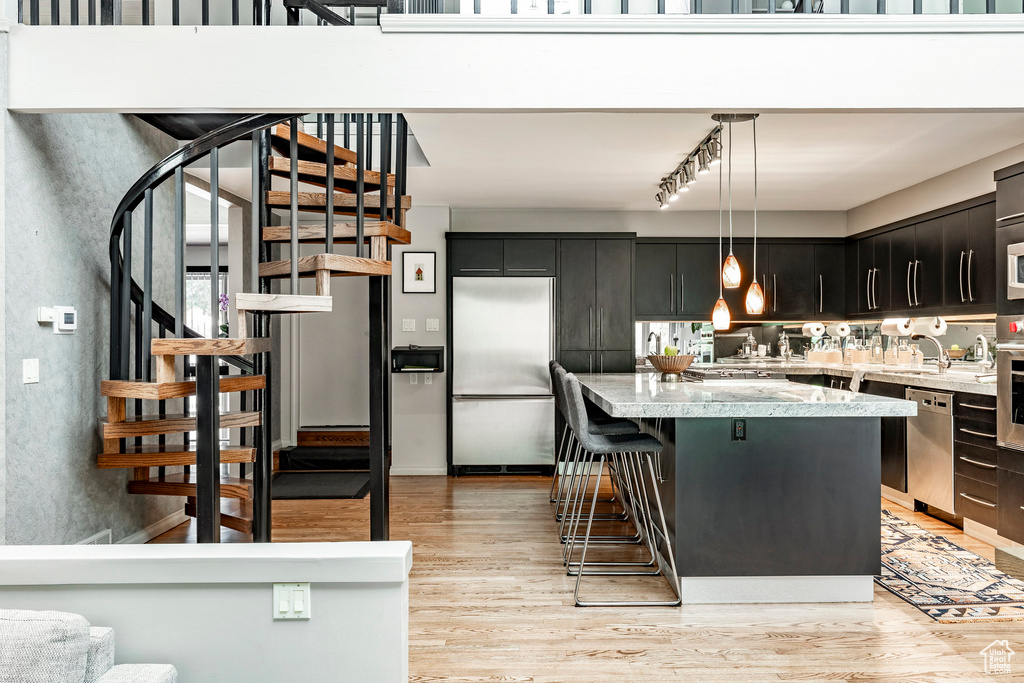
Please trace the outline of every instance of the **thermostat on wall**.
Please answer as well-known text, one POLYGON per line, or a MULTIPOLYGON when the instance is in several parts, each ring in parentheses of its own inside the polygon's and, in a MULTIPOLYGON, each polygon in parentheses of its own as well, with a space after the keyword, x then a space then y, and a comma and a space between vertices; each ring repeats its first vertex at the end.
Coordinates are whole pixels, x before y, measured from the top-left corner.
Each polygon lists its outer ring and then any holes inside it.
POLYGON ((73 307, 61 306, 56 306, 51 308, 39 307, 37 319, 39 323, 52 323, 54 334, 71 334, 76 330, 78 325, 77 311, 73 307))

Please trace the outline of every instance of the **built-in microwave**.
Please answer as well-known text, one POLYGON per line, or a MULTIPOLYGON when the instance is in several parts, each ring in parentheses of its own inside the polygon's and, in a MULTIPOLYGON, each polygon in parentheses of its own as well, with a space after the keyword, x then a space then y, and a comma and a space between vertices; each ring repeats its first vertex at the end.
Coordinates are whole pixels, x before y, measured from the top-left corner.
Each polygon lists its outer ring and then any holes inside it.
POLYGON ((1011 300, 1024 299, 1024 242, 1010 244, 1006 247, 1007 265, 1007 299, 1011 300))

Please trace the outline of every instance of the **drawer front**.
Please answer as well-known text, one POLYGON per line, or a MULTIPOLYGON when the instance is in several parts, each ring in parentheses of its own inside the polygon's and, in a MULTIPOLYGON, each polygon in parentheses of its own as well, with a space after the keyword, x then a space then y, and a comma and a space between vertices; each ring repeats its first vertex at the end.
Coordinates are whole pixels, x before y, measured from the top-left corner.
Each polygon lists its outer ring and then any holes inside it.
POLYGON ((1024 543, 1024 474, 1005 470, 999 470, 998 485, 998 514, 997 531, 1002 536, 1019 543, 1024 543))
POLYGON ((996 485, 997 481, 996 451, 959 445, 955 450, 954 465, 955 476, 963 476, 985 484, 996 485))
POLYGON ((954 429, 954 438, 957 442, 992 449, 996 449, 996 427, 994 423, 991 424, 975 420, 961 418, 955 420, 954 429))
POLYGON ((998 464, 1000 468, 1019 473, 1024 474, 1024 452, 1002 448, 998 448, 998 464))
POLYGON ((989 422, 994 425, 996 421, 996 397, 992 396, 972 394, 956 394, 954 405, 954 415, 959 418, 963 418, 985 422, 989 422))
POLYGON ((956 476, 954 489, 955 493, 955 513, 964 517, 993 528, 996 528, 998 507, 997 486, 980 482, 961 476, 956 476))

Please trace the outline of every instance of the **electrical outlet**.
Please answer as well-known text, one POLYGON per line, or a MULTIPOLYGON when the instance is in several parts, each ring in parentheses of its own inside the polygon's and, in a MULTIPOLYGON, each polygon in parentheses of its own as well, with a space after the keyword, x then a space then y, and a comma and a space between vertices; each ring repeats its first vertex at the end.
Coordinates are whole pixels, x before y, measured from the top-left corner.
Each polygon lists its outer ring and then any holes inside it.
POLYGON ((418 384, 417 373, 410 373, 410 382, 409 380, 410 385, 414 385, 418 384))
POLYGON ((288 620, 311 619, 311 592, 309 583, 274 583, 273 588, 273 620, 288 620))
POLYGON ((40 379, 40 372, 39 359, 35 358, 23 359, 23 384, 39 383, 40 379))
POLYGON ((747 433, 746 430, 746 420, 742 418, 733 418, 732 423, 732 441, 745 441, 747 433))
POLYGON ((432 383, 432 374, 430 373, 424 373, 424 384, 427 385, 431 385, 432 383))
POLYGON ((402 324, 402 332, 416 332, 416 319, 403 319, 402 324))
POLYGON ((439 319, 435 318, 426 318, 426 331, 431 332, 435 332, 439 331, 439 319))

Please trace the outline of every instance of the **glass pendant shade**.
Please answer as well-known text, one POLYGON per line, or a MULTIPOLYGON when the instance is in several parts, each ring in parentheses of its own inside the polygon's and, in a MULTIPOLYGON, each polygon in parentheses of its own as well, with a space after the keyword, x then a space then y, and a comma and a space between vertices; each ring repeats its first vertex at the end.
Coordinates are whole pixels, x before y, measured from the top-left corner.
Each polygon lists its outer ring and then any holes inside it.
POLYGON ((731 321, 730 311, 723 297, 719 298, 714 307, 712 317, 713 326, 715 330, 726 330, 730 327, 731 321))
POLYGON ((731 289, 738 288, 741 283, 741 269, 738 261, 734 255, 730 253, 723 264, 722 273, 722 279, 724 287, 731 289))
POLYGON ((756 280, 751 283, 746 294, 745 303, 746 312, 751 315, 761 315, 764 311, 765 303, 763 291, 756 280))

